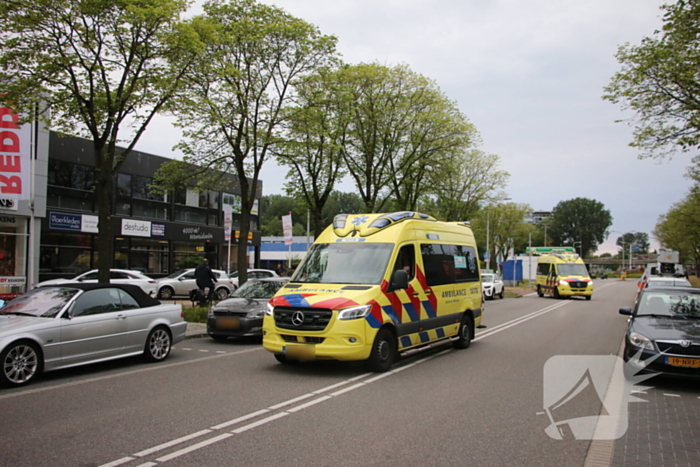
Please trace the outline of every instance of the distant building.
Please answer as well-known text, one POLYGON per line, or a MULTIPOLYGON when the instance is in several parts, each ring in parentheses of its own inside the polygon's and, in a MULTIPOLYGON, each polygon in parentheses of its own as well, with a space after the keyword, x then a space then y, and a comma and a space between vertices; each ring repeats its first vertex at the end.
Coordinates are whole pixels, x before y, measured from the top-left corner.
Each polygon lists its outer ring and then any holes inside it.
POLYGON ((549 217, 551 217, 552 213, 551 211, 533 211, 533 212, 526 214, 524 218, 524 222, 532 224, 539 224, 543 220, 549 217))
POLYGON ((294 236, 292 245, 285 245, 283 236, 261 236, 260 257, 260 268, 267 269, 274 269, 278 263, 283 263, 285 267, 289 265, 290 261, 294 264, 299 263, 305 256, 308 248, 310 248, 315 239, 313 236, 308 237, 304 236, 294 236))

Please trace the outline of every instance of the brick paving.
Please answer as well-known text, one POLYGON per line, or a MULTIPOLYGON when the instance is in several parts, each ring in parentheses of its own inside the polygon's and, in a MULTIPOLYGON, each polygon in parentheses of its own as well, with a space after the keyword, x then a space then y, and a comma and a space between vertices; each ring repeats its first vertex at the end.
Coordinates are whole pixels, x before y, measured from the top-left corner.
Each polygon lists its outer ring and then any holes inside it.
POLYGON ((680 381, 657 377, 647 381, 647 385, 655 387, 635 396, 648 402, 628 403, 628 428, 625 435, 614 442, 611 466, 618 467, 670 466, 696 467, 700 465, 700 381, 680 381))

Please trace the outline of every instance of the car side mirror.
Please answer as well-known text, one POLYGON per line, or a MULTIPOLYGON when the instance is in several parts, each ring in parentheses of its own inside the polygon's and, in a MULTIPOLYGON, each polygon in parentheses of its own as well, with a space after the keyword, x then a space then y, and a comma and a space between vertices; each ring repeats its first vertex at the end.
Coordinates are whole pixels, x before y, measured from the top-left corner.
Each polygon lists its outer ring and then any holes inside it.
POLYGON ((408 288, 408 275, 406 271, 402 269, 400 269, 393 272, 389 289, 389 291, 400 290, 408 288))
POLYGON ((623 307, 619 309, 619 314, 628 316, 632 316, 633 315, 632 310, 630 307, 623 307))

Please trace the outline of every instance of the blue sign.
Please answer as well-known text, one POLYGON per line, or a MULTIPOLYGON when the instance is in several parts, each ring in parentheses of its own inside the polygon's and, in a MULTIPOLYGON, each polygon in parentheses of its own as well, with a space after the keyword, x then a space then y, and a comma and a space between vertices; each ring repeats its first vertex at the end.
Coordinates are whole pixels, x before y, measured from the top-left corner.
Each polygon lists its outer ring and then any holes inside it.
POLYGON ((49 219, 49 229, 58 230, 76 231, 80 233, 82 224, 82 216, 73 214, 50 212, 49 219))
POLYGON ((489 258, 489 252, 484 252, 483 255, 484 260, 490 259, 489 258))
POLYGON ((151 225, 151 236, 154 237, 165 237, 165 224, 163 223, 152 222, 151 225))

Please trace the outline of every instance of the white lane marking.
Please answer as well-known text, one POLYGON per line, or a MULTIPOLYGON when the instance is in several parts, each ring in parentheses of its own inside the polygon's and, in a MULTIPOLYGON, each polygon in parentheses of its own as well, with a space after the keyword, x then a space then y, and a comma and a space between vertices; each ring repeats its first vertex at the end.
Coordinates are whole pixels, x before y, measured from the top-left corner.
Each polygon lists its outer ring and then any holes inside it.
POLYGON ((125 457, 114 461, 107 464, 104 464, 100 467, 115 467, 129 462, 135 459, 132 457, 125 457))
POLYGON ((190 351, 194 349, 190 348, 182 348, 179 350, 183 350, 190 351))
POLYGON ((681 396, 677 394, 671 394, 665 393, 662 395, 669 397, 676 397, 680 398, 681 396))
POLYGON ((253 352, 262 351, 263 347, 258 347, 221 355, 213 355, 186 361, 171 363, 162 363, 155 365, 146 365, 134 370, 116 374, 102 376, 78 381, 39 388, 31 389, 13 393, 0 395, 0 400, 8 398, 15 397, 71 387, 127 376, 138 374, 146 372, 155 371, 186 365, 219 358, 238 355, 253 352))
POLYGON ((217 430, 233 425, 252 418, 265 413, 267 413, 270 411, 267 409, 263 409, 256 412, 251 413, 229 421, 222 423, 210 428, 213 430, 217 430))
POLYGON ((205 349, 200 349, 199 352, 209 353, 208 352, 210 351, 205 349))
POLYGON ((238 434, 264 424, 280 418, 290 414, 287 412, 281 412, 271 416, 245 426, 235 429, 230 433, 238 434))
POLYGON ((209 439, 167 455, 160 458, 156 459, 156 462, 165 462, 169 460, 180 456, 199 449, 206 446, 213 444, 229 437, 234 436, 230 433, 225 433, 218 436, 209 439))
POLYGON ((324 396, 317 399, 308 402, 304 404, 300 405, 288 410, 289 413, 293 413, 314 405, 327 400, 331 399, 333 396, 324 396))
POLYGON ((207 434, 212 433, 212 430, 206 429, 200 431, 162 444, 140 452, 133 455, 133 456, 138 457, 144 457, 153 453, 173 446, 207 434))
MULTIPOLYGON (((157 459, 156 462, 163 462, 212 444, 221 440, 226 439, 234 434, 239 434, 291 414, 359 388, 376 381, 442 355, 453 352, 453 349, 447 349, 430 356, 427 356, 409 364, 395 369, 385 373, 377 374, 373 377, 364 381, 334 392, 327 396, 321 397, 262 419, 247 425, 237 428, 226 434, 215 437, 157 459)), ((212 427, 212 430, 223 428, 268 412, 294 403, 364 378, 375 373, 366 373, 346 380, 269 407, 268 409, 264 409, 212 427)), ((486 337, 546 313, 567 304, 566 302, 562 302, 524 316, 498 326, 485 333, 479 334, 478 339, 486 337)), ((171 442, 160 445, 169 447, 176 443, 171 442)), ((147 451, 153 452, 159 447, 154 447, 147 451)), ((111 464, 106 464, 100 467, 106 467, 111 464)))
POLYGON ((156 462, 146 462, 148 463, 141 464, 135 467, 152 467, 158 465, 156 462))
POLYGON ((269 407, 270 410, 275 410, 280 408, 300 401, 314 396, 316 394, 312 392, 313 393, 308 393, 300 396, 269 407))

